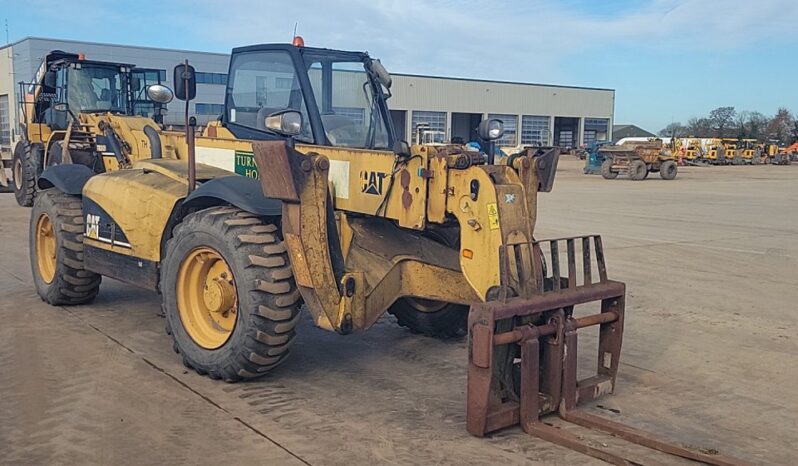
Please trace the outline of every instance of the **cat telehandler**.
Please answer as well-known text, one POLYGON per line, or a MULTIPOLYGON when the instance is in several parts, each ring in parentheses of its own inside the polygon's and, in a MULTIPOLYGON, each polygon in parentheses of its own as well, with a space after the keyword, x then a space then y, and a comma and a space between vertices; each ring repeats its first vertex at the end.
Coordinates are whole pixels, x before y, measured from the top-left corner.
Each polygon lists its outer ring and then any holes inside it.
POLYGON ((18 205, 28 207, 32 205, 38 177, 46 167, 62 164, 81 164, 98 173, 129 167, 133 160, 158 156, 163 149, 159 135, 170 91, 162 86, 159 70, 137 68, 129 64, 88 60, 82 55, 55 50, 45 55, 32 81, 19 83, 21 115, 20 131, 21 139, 14 147, 12 162, 13 188, 18 205), (151 94, 161 101, 152 100, 151 94))
MULTIPOLYGON (((464 330, 468 336, 467 430, 478 437, 518 423, 529 433, 615 464, 630 464, 623 454, 596 445, 540 421, 548 413, 669 453, 713 464, 731 464, 725 458, 661 441, 646 433, 578 410, 576 406, 615 391, 624 323, 625 285, 608 277, 601 238, 594 234, 541 241, 534 237, 538 193, 552 190, 558 159, 557 148, 530 148, 497 162, 493 148, 504 132, 499 120, 485 120, 476 129, 487 150, 480 152, 458 145, 412 145, 396 140, 387 104, 392 79, 383 66, 367 54, 306 47, 298 38, 294 44, 257 45, 233 49, 223 116, 196 137, 190 120, 183 135, 162 132, 163 143, 173 149, 159 158, 135 161, 129 169, 96 174, 83 165, 55 165, 42 173, 30 223, 31 263, 36 290, 51 305, 85 304, 97 295, 103 275, 161 293, 167 332, 186 366, 217 380, 235 381, 263 375, 285 361, 295 337, 301 302, 317 326, 344 335, 367 330, 387 311, 402 325, 421 333, 451 337, 464 330), (599 328, 595 375, 577 380, 577 337, 581 328, 599 328), (592 304, 596 312, 577 315, 573 307, 592 304)), ((175 96, 188 102, 196 92, 193 68, 186 62, 175 69, 175 96)))

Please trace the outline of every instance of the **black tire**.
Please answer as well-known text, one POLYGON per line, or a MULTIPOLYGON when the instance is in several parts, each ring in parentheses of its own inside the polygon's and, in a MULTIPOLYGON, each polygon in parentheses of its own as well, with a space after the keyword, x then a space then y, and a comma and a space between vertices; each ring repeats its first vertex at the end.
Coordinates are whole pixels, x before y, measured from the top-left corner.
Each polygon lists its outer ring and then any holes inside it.
POLYGON ((677 166, 675 162, 670 160, 662 162, 660 169, 660 177, 664 180, 671 180, 675 179, 678 170, 677 166))
POLYGON ((618 172, 612 170, 613 161, 610 159, 605 159, 601 166, 601 174, 604 179, 616 179, 618 176, 618 172))
POLYGON ((52 305, 69 305, 82 304, 93 300, 98 294, 102 277, 98 274, 89 271, 84 268, 83 242, 84 224, 81 198, 63 193, 55 189, 48 189, 38 194, 35 198, 30 221, 29 242, 31 266, 35 287, 42 300, 52 305), (42 217, 46 215, 52 225, 52 229, 55 237, 55 270, 52 279, 48 282, 41 269, 38 261, 40 253, 37 238, 37 228, 42 217))
POLYGON ((47 165, 44 169, 57 165, 61 165, 63 162, 63 141, 56 141, 52 143, 47 154, 47 165))
POLYGON ((450 338, 464 336, 467 328, 468 306, 449 303, 441 303, 436 301, 413 298, 403 298, 398 300, 389 308, 388 312, 396 317, 399 325, 408 328, 411 332, 439 338, 450 338), (438 309, 432 311, 421 309, 438 309))
POLYGON ((648 169, 646 163, 642 160, 637 159, 631 161, 628 168, 629 172, 629 179, 636 181, 642 181, 647 177, 647 173, 648 169))
POLYGON ((168 334, 173 335, 173 349, 182 355, 183 363, 201 375, 232 382, 261 376, 284 361, 295 338, 295 329, 300 317, 300 296, 293 277, 291 266, 277 226, 251 213, 232 207, 212 207, 189 215, 175 228, 173 237, 167 241, 162 267, 160 283, 168 334), (181 264, 188 254, 197 247, 208 247, 218 252, 232 272, 237 302, 237 315, 233 329, 226 341, 216 349, 207 349, 194 341, 184 326, 178 310, 176 284, 181 264))
MULTIPOLYGON (((446 303, 423 299, 411 298, 400 298, 386 312, 395 316, 400 326, 407 328, 413 333, 440 338, 451 338, 464 336, 467 330, 468 306, 450 303, 446 303)), ((453 228, 426 231, 426 235, 436 241, 449 247, 459 249, 460 234, 459 229, 453 228)))
POLYGON ((23 142, 19 142, 15 148, 12 160, 12 176, 14 192, 17 203, 23 207, 28 207, 32 206, 36 187, 36 162, 31 156, 31 146, 23 142))

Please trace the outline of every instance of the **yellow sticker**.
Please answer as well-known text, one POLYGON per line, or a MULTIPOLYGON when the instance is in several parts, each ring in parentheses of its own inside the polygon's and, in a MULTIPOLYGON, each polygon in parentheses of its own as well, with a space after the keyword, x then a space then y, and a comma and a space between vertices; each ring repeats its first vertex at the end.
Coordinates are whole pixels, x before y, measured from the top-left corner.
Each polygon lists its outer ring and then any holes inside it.
POLYGON ((487 203, 488 215, 488 219, 489 229, 494 230, 499 229, 499 224, 497 204, 495 203, 487 203))

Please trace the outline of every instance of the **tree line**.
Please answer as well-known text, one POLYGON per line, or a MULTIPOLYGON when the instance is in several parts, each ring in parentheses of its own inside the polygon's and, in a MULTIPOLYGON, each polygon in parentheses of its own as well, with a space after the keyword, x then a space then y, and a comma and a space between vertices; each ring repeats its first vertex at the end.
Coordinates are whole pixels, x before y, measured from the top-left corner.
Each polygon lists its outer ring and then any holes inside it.
POLYGON ((733 106, 715 108, 705 117, 695 117, 688 120, 686 124, 679 122, 673 122, 658 132, 661 137, 744 138, 749 138, 764 142, 774 140, 784 145, 792 144, 798 140, 798 122, 791 112, 785 108, 779 108, 775 115, 769 117, 759 112, 753 111, 743 111, 737 112, 733 106))

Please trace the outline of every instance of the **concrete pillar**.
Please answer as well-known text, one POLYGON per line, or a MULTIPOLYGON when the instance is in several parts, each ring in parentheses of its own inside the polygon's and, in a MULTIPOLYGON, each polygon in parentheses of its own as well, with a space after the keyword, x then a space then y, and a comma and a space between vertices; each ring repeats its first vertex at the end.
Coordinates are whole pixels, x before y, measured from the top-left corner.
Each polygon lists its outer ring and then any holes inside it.
POLYGON ((554 132, 555 126, 555 122, 556 116, 552 114, 549 118, 549 130, 548 141, 544 141, 544 145, 552 145, 554 144, 555 136, 554 132))
POLYGON ((577 147, 583 146, 584 144, 584 137, 585 117, 579 117, 578 122, 578 131, 577 147))

